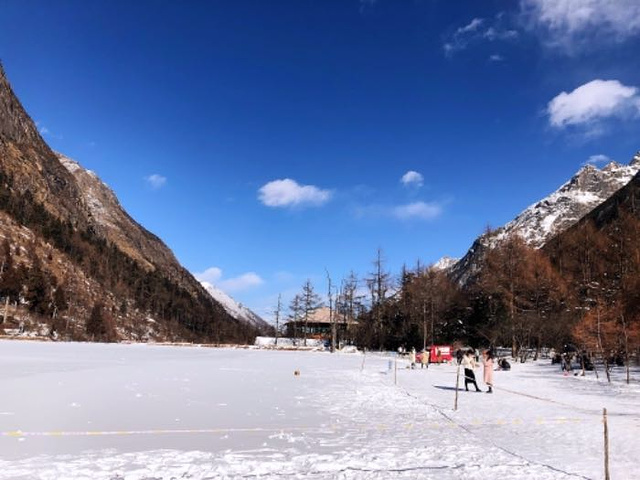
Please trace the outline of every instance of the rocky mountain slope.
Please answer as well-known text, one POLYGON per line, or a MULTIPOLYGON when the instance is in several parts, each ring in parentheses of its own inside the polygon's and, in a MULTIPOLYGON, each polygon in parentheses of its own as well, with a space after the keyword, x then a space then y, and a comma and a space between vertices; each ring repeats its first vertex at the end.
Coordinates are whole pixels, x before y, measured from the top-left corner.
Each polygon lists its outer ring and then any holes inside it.
MULTIPOLYGON (((60 153, 56 153, 57 157, 62 164, 74 177, 81 190, 85 204, 88 208, 97 231, 111 242, 117 245, 121 250, 147 268, 152 269, 159 263, 173 277, 179 279, 183 272, 176 268, 178 263, 173 254, 159 239, 135 222, 120 205, 119 201, 111 189, 93 172, 85 169, 80 164, 60 153)), ((235 319, 258 328, 268 328, 268 324, 261 318, 249 309, 240 304, 228 295, 214 286, 206 282, 200 282, 213 299, 221 305, 227 313, 235 319)))
POLYGON ((0 233, 2 264, 0 271, 0 297, 14 307, 9 314, 5 311, 7 322, 48 326, 49 330, 70 338, 157 340, 250 341, 257 331, 255 323, 247 323, 234 317, 185 269, 178 262, 173 254, 160 239, 142 227, 123 210, 113 192, 94 174, 63 155, 54 153, 40 135, 36 126, 15 95, 0 65, 0 233))
MULTIPOLYGON (((588 224, 592 224, 597 231, 607 230, 612 231, 616 229, 619 223, 624 221, 624 216, 627 215, 640 221, 640 173, 638 171, 628 183, 591 211, 569 228, 560 233, 545 244, 542 248, 549 251, 559 244, 563 243, 565 238, 588 224)), ((640 238, 633 238, 632 241, 637 244, 640 240, 640 238)), ((640 156, 636 156, 637 160, 640 156)))
POLYGON ((638 152, 627 166, 612 162, 600 169, 592 165, 587 165, 580 169, 571 179, 550 195, 527 208, 513 220, 497 230, 485 233, 476 239, 466 255, 447 269, 452 279, 461 285, 466 285, 476 274, 485 251, 498 245, 505 239, 513 235, 519 235, 530 245, 539 249, 552 238, 569 228, 627 184, 640 170, 640 152, 638 152))
POLYGON ((212 297, 223 306, 228 313, 235 318, 248 324, 253 325, 259 328, 263 328, 268 327, 268 324, 259 316, 245 306, 239 303, 227 294, 210 283, 204 281, 200 282, 203 286, 212 297))
MULTIPOLYGON (((567 230, 554 237, 541 248, 560 272, 580 303, 580 311, 596 311, 598 321, 609 322, 606 326, 598 325, 597 332, 616 330, 617 325, 619 336, 617 340, 627 347, 637 343, 640 324, 640 172, 629 183, 567 230)), ((586 318, 587 326, 590 320, 586 318)))
POLYGON ((93 229, 101 236, 111 242, 146 269, 151 270, 158 268, 187 287, 194 288, 188 281, 181 281, 186 272, 179 264, 172 252, 161 240, 136 222, 121 206, 113 191, 93 172, 85 169, 77 162, 57 152, 56 157, 59 161, 73 177, 81 195, 79 202, 83 205, 93 229))

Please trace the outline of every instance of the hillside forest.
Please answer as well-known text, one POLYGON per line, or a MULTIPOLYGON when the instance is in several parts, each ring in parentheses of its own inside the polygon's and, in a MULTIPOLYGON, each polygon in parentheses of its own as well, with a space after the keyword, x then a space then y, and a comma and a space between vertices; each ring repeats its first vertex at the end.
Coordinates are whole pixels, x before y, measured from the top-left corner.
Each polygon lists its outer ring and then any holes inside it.
POLYGON ((335 324, 356 318, 357 325, 350 326, 343 340, 373 350, 420 349, 433 344, 450 344, 488 347, 503 346, 511 348, 514 358, 537 358, 543 348, 553 348, 560 352, 568 348, 586 352, 606 363, 629 364, 631 357, 640 358, 640 220, 634 203, 630 209, 616 208, 613 216, 600 223, 589 216, 539 249, 531 248, 516 234, 486 252, 475 276, 464 286, 454 283, 444 270, 419 264, 405 269, 396 277, 386 270, 383 252, 378 251, 371 270, 361 279, 353 272, 336 288, 323 291, 335 293, 309 295, 309 281, 289 306, 288 321, 302 319, 321 305, 331 306, 335 324))

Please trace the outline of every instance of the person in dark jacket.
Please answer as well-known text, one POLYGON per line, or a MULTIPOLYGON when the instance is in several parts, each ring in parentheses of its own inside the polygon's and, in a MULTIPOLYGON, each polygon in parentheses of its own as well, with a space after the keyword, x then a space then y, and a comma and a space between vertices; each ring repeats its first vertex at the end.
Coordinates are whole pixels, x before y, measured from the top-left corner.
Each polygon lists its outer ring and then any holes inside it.
POLYGON ((511 365, 510 364, 507 360, 506 358, 503 358, 499 360, 498 365, 501 371, 502 370, 507 371, 511 369, 511 365))

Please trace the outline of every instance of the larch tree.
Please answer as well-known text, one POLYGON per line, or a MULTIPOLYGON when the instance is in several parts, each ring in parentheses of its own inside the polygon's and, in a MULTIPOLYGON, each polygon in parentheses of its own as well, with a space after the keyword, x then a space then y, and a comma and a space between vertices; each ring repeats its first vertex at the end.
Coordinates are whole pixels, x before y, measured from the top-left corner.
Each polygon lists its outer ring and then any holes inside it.
POLYGON ((384 309, 386 305, 387 296, 391 283, 391 274, 385 270, 385 262, 382 250, 378 248, 375 260, 373 262, 374 269, 366 280, 371 299, 371 318, 373 322, 373 331, 374 341, 376 341, 380 350, 384 349, 385 343, 385 330, 383 326, 384 309))
POLYGON ((304 321, 304 346, 307 346, 307 340, 309 331, 308 324, 309 317, 317 310, 322 307, 322 302, 319 295, 315 291, 310 279, 307 279, 302 288, 302 313, 304 321))
POLYGON ((302 317, 303 307, 303 300, 301 294, 296 294, 291 301, 289 307, 289 325, 293 325, 292 329, 290 328, 289 334, 293 334, 294 342, 297 342, 299 335, 298 326, 299 328, 299 322, 302 317))

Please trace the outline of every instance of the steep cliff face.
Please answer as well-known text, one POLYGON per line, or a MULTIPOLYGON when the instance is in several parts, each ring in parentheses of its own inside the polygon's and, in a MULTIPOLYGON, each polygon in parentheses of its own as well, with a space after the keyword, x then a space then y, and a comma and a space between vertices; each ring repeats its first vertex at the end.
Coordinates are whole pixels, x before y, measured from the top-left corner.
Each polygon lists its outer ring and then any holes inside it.
POLYGON ((12 189, 20 193, 28 192, 49 211, 57 217, 76 223, 82 221, 83 215, 78 213, 80 193, 71 176, 57 160, 55 155, 41 137, 35 124, 26 112, 12 90, 4 71, 0 64, 0 167, 5 175, 12 177, 12 189))
MULTIPOLYGON (((82 193, 84 202, 90 214, 95 230, 117 246, 121 250, 147 268, 152 270, 159 268, 177 281, 183 282, 188 273, 181 268, 170 249, 159 239, 131 218, 121 206, 114 192, 93 172, 85 169, 77 162, 57 152, 57 157, 65 168, 73 175, 82 193)), ((211 284, 201 283, 208 294, 223 307, 230 316, 246 324, 259 328, 268 328, 268 324, 256 314, 211 284)))
POLYGON ((114 192, 93 172, 85 169, 77 162, 57 152, 56 157, 69 173, 73 176, 81 194, 81 202, 87 213, 88 220, 96 232, 114 244, 123 252, 137 261, 140 265, 149 270, 159 268, 178 281, 186 274, 169 248, 157 237, 136 222, 121 206, 114 192))
POLYGON ((519 235, 528 244, 535 248, 540 248, 555 236, 565 231, 631 181, 640 169, 640 152, 638 152, 627 166, 612 162, 601 169, 588 165, 580 169, 571 179, 550 195, 527 208, 513 220, 497 230, 484 234, 476 239, 464 257, 447 269, 452 279, 461 285, 465 285, 477 274, 485 252, 514 235, 519 235))
POLYGON ((99 334, 113 339, 128 338, 139 340, 157 339, 215 341, 249 341, 257 331, 256 325, 233 317, 177 260, 169 248, 157 237, 138 224, 121 206, 113 191, 93 173, 83 168, 76 162, 51 150, 13 92, 0 65, 0 236, 3 266, 0 272, 0 297, 9 298, 15 305, 14 317, 40 324, 50 323, 54 330, 73 328, 69 336, 75 338, 92 338, 99 334), (62 301, 62 289, 72 300, 62 301), (100 328, 92 332, 91 322, 98 323, 100 328), (31 289, 35 295, 25 297, 31 289), (103 334, 103 325, 110 335, 103 334))

